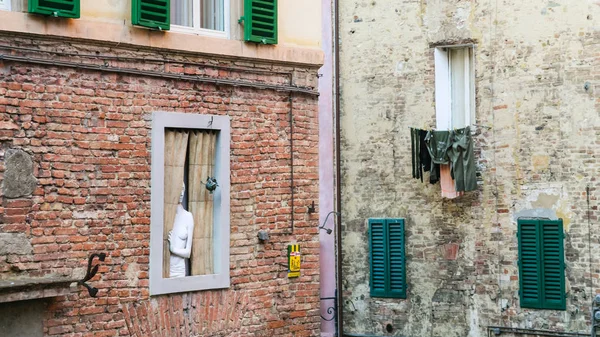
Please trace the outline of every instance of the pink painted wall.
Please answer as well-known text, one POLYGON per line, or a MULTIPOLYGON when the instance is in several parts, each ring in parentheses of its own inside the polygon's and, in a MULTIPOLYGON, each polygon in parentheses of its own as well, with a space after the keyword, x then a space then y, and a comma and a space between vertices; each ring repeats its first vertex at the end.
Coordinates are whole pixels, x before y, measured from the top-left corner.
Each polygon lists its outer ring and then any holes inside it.
MULTIPOLYGON (((320 216, 319 224, 323 224, 328 213, 334 210, 334 140, 333 131, 333 68, 332 45, 332 5, 330 0, 323 0, 321 9, 322 45, 325 57, 324 64, 319 71, 321 75, 319 82, 319 176, 320 186, 319 209, 320 216)), ((336 286, 335 275, 336 271, 335 264, 335 231, 328 235, 325 230, 320 230, 320 285, 321 297, 334 297, 336 286)), ((321 320, 321 336, 333 336, 335 332, 334 320, 330 321, 321 320)), ((332 315, 327 313, 327 308, 334 306, 334 300, 321 300, 321 316, 331 319, 332 315)), ((332 214, 325 225, 326 228, 334 228, 336 217, 332 214)))

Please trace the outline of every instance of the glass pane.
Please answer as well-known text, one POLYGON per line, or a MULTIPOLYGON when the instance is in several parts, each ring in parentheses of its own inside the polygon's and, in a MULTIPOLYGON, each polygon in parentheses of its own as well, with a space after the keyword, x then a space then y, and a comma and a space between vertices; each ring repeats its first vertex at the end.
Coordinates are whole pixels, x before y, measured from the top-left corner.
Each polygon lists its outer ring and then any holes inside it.
POLYGON ((466 82, 468 78, 465 73, 465 63, 468 58, 468 52, 466 48, 457 48, 455 49, 450 49, 450 53, 451 93, 451 102, 452 128, 462 128, 466 126, 467 119, 466 117, 469 112, 469 108, 468 103, 465 98, 465 88, 470 88, 466 82))
POLYGON ((201 28, 222 31, 224 31, 224 0, 201 0, 201 28))
POLYGON ((193 26, 193 0, 171 0, 170 4, 171 16, 171 24, 176 25, 191 27, 193 26))

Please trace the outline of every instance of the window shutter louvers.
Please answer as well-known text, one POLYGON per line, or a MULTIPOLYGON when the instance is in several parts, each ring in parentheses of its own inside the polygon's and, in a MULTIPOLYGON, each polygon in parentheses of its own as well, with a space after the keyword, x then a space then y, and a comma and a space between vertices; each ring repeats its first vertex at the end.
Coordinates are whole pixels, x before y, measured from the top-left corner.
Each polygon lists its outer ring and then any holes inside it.
POLYGON ((74 18, 80 18, 80 0, 28 0, 28 12, 38 14, 53 16, 57 17, 74 18))
POLYGON ((563 234, 562 220, 519 220, 518 224, 519 246, 519 260, 521 307, 528 308, 553 309, 566 310, 565 288, 563 234))
POLYGON ((132 0, 132 24, 149 28, 164 30, 170 30, 170 0, 132 0))
POLYGON ((389 254, 390 260, 389 264, 390 268, 390 275, 389 279, 390 285, 390 293, 396 297, 406 298, 405 279, 405 264, 404 241, 404 220, 388 220, 389 254))
POLYGON ((385 295, 386 273, 386 262, 387 264, 385 237, 385 222, 381 219, 369 219, 370 232, 371 268, 371 296, 376 297, 383 296, 385 295))
POLYGON ((565 286, 563 240, 563 228, 562 221, 541 221, 541 231, 543 246, 543 256, 542 263, 544 284, 543 285, 544 292, 543 303, 545 308, 566 310, 565 286))
POLYGON ((369 219, 370 268, 371 273, 370 275, 371 297, 406 298, 405 254, 404 251, 404 219, 369 219))
POLYGON ((520 221, 518 230, 519 236, 519 254, 520 276, 521 307, 538 308, 541 306, 541 296, 540 292, 541 276, 538 272, 539 268, 540 255, 539 250, 538 228, 536 220, 528 220, 524 221, 520 221))
POLYGON ((277 0, 244 0, 244 15, 240 21, 244 21, 244 37, 245 41, 249 41, 266 44, 277 44, 278 40, 277 33, 277 0))

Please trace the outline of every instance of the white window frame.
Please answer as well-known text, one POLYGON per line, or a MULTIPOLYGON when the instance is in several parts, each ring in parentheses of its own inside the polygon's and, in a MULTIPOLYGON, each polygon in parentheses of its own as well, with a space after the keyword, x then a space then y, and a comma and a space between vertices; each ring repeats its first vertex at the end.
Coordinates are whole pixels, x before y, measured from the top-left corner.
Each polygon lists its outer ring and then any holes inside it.
POLYGON ((0 10, 2 10, 11 11, 11 0, 0 0, 0 10))
POLYGON ((229 256, 230 242, 230 118, 226 116, 192 114, 182 113, 154 112, 152 117, 151 148, 151 210, 150 255, 150 295, 156 295, 181 292, 228 288, 230 284, 229 256), (163 278, 163 239, 164 195, 164 158, 165 128, 177 128, 215 130, 219 131, 216 147, 215 176, 219 185, 213 195, 214 207, 214 274, 189 276, 173 278, 163 278))
POLYGON ((200 28, 201 14, 199 10, 195 10, 200 8, 200 0, 193 0, 192 7, 193 12, 192 17, 192 27, 171 24, 170 31, 172 32, 193 34, 214 37, 229 39, 230 37, 230 23, 231 17, 230 4, 230 0, 223 0, 224 4, 223 8, 224 26, 224 31, 213 30, 209 29, 200 28))
POLYGON ((436 118, 436 130, 450 130, 455 127, 452 123, 452 112, 451 89, 451 82, 452 70, 450 64, 449 50, 455 48, 463 48, 469 51, 465 60, 464 74, 465 78, 469 79, 465 84, 465 100, 469 105, 469 109, 465 110, 465 127, 475 123, 475 85, 474 62, 474 52, 475 50, 473 45, 454 45, 450 46, 444 46, 436 47, 434 51, 435 69, 435 96, 436 118))

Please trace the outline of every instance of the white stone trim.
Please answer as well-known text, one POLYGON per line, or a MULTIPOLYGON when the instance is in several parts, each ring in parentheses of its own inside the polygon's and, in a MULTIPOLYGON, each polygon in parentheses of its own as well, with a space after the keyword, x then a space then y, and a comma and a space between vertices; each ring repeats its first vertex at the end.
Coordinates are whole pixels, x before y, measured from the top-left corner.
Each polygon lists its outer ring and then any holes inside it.
POLYGON ((230 241, 230 121, 229 116, 204 115, 181 113, 155 112, 152 116, 151 201, 151 220, 149 273, 150 277, 150 295, 154 295, 201 290, 229 288, 230 284, 229 257, 230 241), (214 234, 215 246, 214 258, 215 274, 201 275, 176 278, 163 278, 162 266, 163 248, 164 162, 164 128, 176 128, 220 130, 217 140, 216 169, 216 176, 219 186, 214 193, 214 234))

